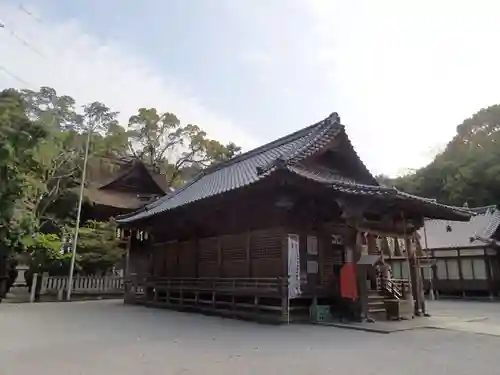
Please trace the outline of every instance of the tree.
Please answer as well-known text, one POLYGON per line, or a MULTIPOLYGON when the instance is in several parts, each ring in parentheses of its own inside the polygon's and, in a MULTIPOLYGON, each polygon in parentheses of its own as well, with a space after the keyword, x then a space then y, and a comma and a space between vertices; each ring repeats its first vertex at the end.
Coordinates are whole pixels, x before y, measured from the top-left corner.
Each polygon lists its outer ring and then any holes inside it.
MULTIPOLYGON (((57 211, 52 210, 54 203, 56 203, 62 194, 75 186, 75 180, 80 170, 80 161, 82 157, 81 152, 73 147, 71 139, 71 133, 64 131, 50 131, 50 137, 41 142, 35 155, 39 167, 32 181, 32 186, 31 193, 28 199, 29 206, 35 216, 35 223, 38 231, 47 223, 53 222, 58 218, 57 211)), ((63 217, 67 213, 62 213, 63 217)))
POLYGON ((398 188, 411 193, 433 198, 450 204, 462 206, 466 201, 469 206, 477 206, 493 204, 500 204, 500 104, 480 110, 457 127, 457 132, 444 151, 436 156, 429 165, 418 170, 414 173, 392 180, 398 188))
POLYGON ((124 251, 120 246, 116 234, 116 225, 113 221, 105 222, 90 221, 80 229, 77 251, 77 259, 78 269, 85 274, 103 274, 109 271, 123 259, 124 251))
POLYGON ((24 244, 27 251, 30 256, 29 272, 32 274, 36 273, 41 274, 45 272, 49 273, 51 276, 64 275, 68 274, 69 267, 71 260, 71 253, 63 251, 61 238, 56 234, 49 234, 37 233, 33 236, 27 236, 24 240, 24 244))
POLYGON ((23 236, 31 230, 33 215, 26 203, 26 198, 36 181, 33 179, 33 175, 39 170, 39 165, 35 157, 39 145, 46 135, 43 128, 29 119, 25 112, 24 103, 20 94, 14 90, 5 90, 0 93, 0 300, 5 292, 6 265, 8 254, 20 246, 23 236))
POLYGON ((380 185, 390 187, 393 185, 393 181, 389 176, 382 174, 376 176, 375 177, 377 181, 380 185))
POLYGON ((155 165, 162 162, 168 155, 166 153, 184 142, 187 130, 181 127, 179 119, 173 113, 160 113, 154 108, 140 108, 137 114, 130 117, 128 125, 130 132, 130 137, 129 141, 130 149, 137 158, 143 160, 150 165, 155 165))
POLYGON ((127 146, 127 141, 123 139, 121 128, 116 122, 116 113, 98 101, 85 106, 81 115, 75 112, 73 106, 74 100, 68 96, 58 97, 54 89, 42 88, 39 92, 25 91, 24 95, 31 104, 28 114, 48 132, 48 136, 39 147, 35 156, 40 166, 38 173, 32 184, 32 190, 29 201, 31 209, 35 216, 37 230, 53 230, 70 219, 74 218, 75 209, 78 196, 77 187, 82 174, 88 131, 92 133, 88 164, 92 166, 97 164, 101 167, 100 159, 104 156, 112 157, 114 151, 118 148, 115 144, 117 139, 122 144, 122 148, 127 146), (43 107, 39 108, 41 102, 43 107))
MULTIPOLYGON (((160 113, 155 109, 139 109, 138 113, 130 118, 129 129, 122 127, 117 121, 117 114, 101 102, 93 102, 79 109, 71 96, 58 94, 54 88, 42 87, 38 90, 6 90, 0 93, 0 257, 0 278, 5 274, 4 259, 8 251, 25 249, 29 246, 35 260, 41 258, 49 262, 59 262, 56 250, 60 235, 74 222, 87 137, 91 135, 87 169, 91 178, 113 175, 117 167, 116 159, 134 156, 142 160, 148 165, 164 172, 170 186, 179 186, 190 176, 211 165, 226 161, 240 152, 240 148, 233 143, 225 145, 209 138, 199 126, 190 124, 183 125, 175 115, 168 112, 160 113), (37 232, 35 243, 20 240, 37 232), (40 247, 40 254, 33 252, 40 247)), ((114 245, 109 245, 111 229, 103 229, 105 224, 83 224, 82 247, 77 250, 89 255, 81 259, 87 273, 92 269, 104 270, 117 259, 118 253, 114 245), (103 244, 102 236, 108 238, 105 253, 99 252, 96 246, 86 244, 93 242, 103 244), (105 266, 96 259, 103 259, 105 266)))
MULTIPOLYGON (((85 274, 103 274, 109 271, 123 259, 124 251, 120 246, 119 241, 116 237, 116 224, 112 222, 102 222, 90 221, 81 227, 77 247, 77 256, 75 266, 76 271, 85 274)), ((62 231, 62 235, 38 233, 32 236, 25 236, 22 243, 30 256, 30 274, 47 272, 52 276, 67 275, 68 273, 72 256, 70 239, 74 228, 67 226, 62 231)))
POLYGON ((84 106, 81 118, 81 124, 79 128, 80 133, 76 136, 79 142, 82 152, 82 157, 80 160, 80 171, 83 171, 84 151, 89 134, 90 132, 90 145, 88 157, 88 169, 96 168, 101 169, 105 167, 112 168, 112 163, 108 163, 109 160, 125 154, 126 147, 128 143, 128 134, 118 125, 117 118, 118 112, 113 111, 101 102, 94 102, 84 106))
POLYGON ((78 127, 79 117, 75 111, 75 100, 71 97, 66 95, 58 96, 56 91, 52 88, 42 86, 39 91, 28 90, 26 89, 21 91, 21 96, 25 103, 25 108, 27 116, 32 120, 40 123, 49 128, 65 131, 71 131, 78 127))
POLYGON ((175 186, 184 182, 183 171, 201 170, 214 163, 225 161, 239 153, 241 149, 232 142, 225 146, 219 142, 207 138, 207 134, 198 126, 190 124, 182 125, 179 119, 171 112, 160 113, 154 108, 140 108, 137 114, 129 118, 129 144, 131 152, 138 158, 142 160, 148 165, 156 167, 166 172, 169 186, 175 186))

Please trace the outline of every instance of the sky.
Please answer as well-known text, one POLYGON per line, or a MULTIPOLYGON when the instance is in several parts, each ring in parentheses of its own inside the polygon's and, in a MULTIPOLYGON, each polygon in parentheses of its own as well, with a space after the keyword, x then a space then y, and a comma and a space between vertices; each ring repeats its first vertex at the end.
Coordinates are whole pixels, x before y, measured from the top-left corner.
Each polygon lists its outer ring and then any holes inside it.
POLYGON ((500 51, 497 47, 500 34, 500 2, 496 0, 348 0, 92 0, 80 1, 54 0, 0 0, 0 76, 0 87, 35 88, 44 85, 73 96, 80 105, 97 100, 120 112, 123 124, 139 107, 155 107, 159 110, 173 112, 185 123, 199 124, 212 138, 225 142, 233 141, 247 150, 321 120, 337 111, 356 150, 372 173, 395 176, 425 165, 453 137, 457 125, 483 107, 500 103, 500 51))

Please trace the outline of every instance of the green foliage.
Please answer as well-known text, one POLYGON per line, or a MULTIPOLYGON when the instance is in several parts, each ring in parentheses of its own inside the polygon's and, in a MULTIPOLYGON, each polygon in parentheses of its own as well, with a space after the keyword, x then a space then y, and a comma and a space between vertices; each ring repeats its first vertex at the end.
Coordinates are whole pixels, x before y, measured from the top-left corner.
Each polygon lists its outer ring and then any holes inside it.
POLYGON ((116 172, 118 166, 113 161, 120 157, 134 155, 153 167, 159 169, 164 173, 167 185, 178 187, 195 172, 211 164, 229 159, 239 152, 240 148, 233 143, 224 146, 218 142, 206 138, 206 134, 197 126, 188 124, 183 126, 174 114, 166 112, 161 114, 155 109, 140 109, 137 115, 131 117, 128 131, 117 123, 117 112, 112 111, 102 103, 96 102, 86 105, 81 113, 77 113, 74 100, 66 95, 60 96, 53 88, 43 87, 39 91, 25 90, 17 94, 24 102, 24 108, 20 113, 29 123, 42 129, 48 135, 40 141, 32 156, 38 167, 24 176, 27 181, 23 206, 27 208, 32 218, 35 230, 50 231, 74 218, 78 187, 81 179, 86 141, 89 129, 92 133, 88 160, 87 180, 107 178, 116 172))
POLYGON ((83 273, 88 274, 104 273, 121 261, 124 255, 124 250, 119 245, 119 241, 116 237, 116 224, 113 222, 104 222, 90 221, 84 226, 80 228, 77 249, 77 260, 80 268, 83 273))
POLYGON ((37 188, 38 182, 33 176, 41 170, 36 156, 38 147, 47 134, 43 128, 29 119, 25 112, 24 104, 20 94, 14 90, 6 90, 0 93, 0 257, 6 256, 7 251, 19 248, 23 235, 31 229, 34 217, 27 198, 37 188))
POLYGON ((395 186, 407 192, 437 199, 447 203, 461 206, 467 202, 469 206, 479 206, 500 203, 500 105, 495 105, 481 110, 458 126, 456 135, 448 144, 445 150, 440 154, 427 166, 418 170, 412 174, 391 180, 395 186))
MULTIPOLYGON (((119 246, 119 242, 116 236, 116 225, 112 222, 100 222, 90 221, 80 228, 77 246, 77 255, 75 261, 75 271, 80 273, 89 274, 94 274, 105 273, 109 271, 122 260, 124 253, 123 249, 119 246)), ((72 254, 72 244, 68 241, 72 236, 75 228, 65 227, 63 237, 66 241, 64 245, 59 235, 38 233, 34 236, 24 236, 23 241, 24 247, 30 256, 31 262, 30 267, 31 271, 40 273, 47 272, 52 275, 67 275, 69 271, 72 254)))
POLYGON ((33 273, 42 273, 47 272, 52 275, 67 275, 69 272, 69 268, 71 260, 71 253, 63 253, 61 247, 61 240, 57 234, 48 234, 38 233, 32 237, 28 236, 23 239, 23 242, 31 260, 30 267, 30 271, 33 273))
MULTIPOLYGON (((225 145, 208 138, 205 132, 197 125, 183 124, 173 113, 141 108, 136 115, 131 116, 127 130, 117 122, 117 113, 98 101, 84 106, 82 111, 77 111, 74 99, 66 95, 60 95, 51 87, 42 87, 38 90, 5 90, 0 93, 0 278, 5 272, 3 260, 9 252, 29 249, 33 256, 34 268, 62 272, 67 266, 67 254, 59 254, 60 239, 44 233, 64 233, 70 223, 74 222, 87 139, 90 131, 90 142, 86 181, 105 178, 114 174, 117 168, 116 159, 123 157, 137 157, 147 165, 163 172, 169 186, 178 187, 199 170, 215 163, 223 162, 240 152, 240 148, 233 143, 225 145), (33 241, 22 241, 33 233, 37 233, 33 241)), ((122 258, 122 253, 117 244, 112 223, 83 223, 79 237, 77 266, 85 273, 106 271, 122 258)))

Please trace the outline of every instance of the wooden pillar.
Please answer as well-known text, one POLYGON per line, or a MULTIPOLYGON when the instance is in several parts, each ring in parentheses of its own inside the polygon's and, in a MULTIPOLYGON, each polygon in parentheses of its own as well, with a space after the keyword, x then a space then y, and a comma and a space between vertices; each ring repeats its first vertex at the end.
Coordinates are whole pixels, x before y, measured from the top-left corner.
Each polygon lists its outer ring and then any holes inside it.
POLYGON ((317 232, 311 231, 310 233, 306 233, 304 237, 304 259, 306 270, 307 286, 309 290, 313 295, 313 299, 316 299, 317 295, 318 282, 319 272, 319 265, 320 265, 318 256, 319 252, 320 240, 317 232), (318 272, 314 273, 307 269, 308 262, 316 262, 318 268, 318 272), (315 254, 312 253, 315 246, 315 254))
POLYGON ((281 319, 284 323, 289 321, 289 313, 288 284, 289 284, 288 279, 288 234, 286 228, 282 228, 282 247, 281 256, 282 270, 281 275, 282 273, 281 292, 281 319))
POLYGON ((491 301, 494 297, 495 292, 494 289, 494 281, 492 271, 492 264, 491 260, 492 258, 488 255, 487 248, 483 248, 484 254, 484 259, 486 271, 487 280, 488 280, 489 298, 491 301))
POLYGON ((124 279, 125 277, 124 288, 124 303, 130 297, 129 295, 131 291, 130 288, 131 287, 130 280, 130 254, 131 248, 132 234, 132 230, 129 231, 129 236, 126 243, 125 256, 124 279))
POLYGON ((218 273, 218 277, 223 277, 223 262, 222 255, 223 257, 222 250, 222 243, 221 238, 219 235, 217 238, 217 253, 218 273))
POLYGON ((130 258, 131 244, 133 232, 131 229, 129 232, 129 236, 127 240, 126 246, 125 263, 125 277, 129 277, 130 275, 130 258))
POLYGON ((423 294, 423 286, 421 276, 420 267, 420 263, 415 250, 412 245, 412 241, 408 239, 407 244, 407 252, 409 256, 410 272, 410 283, 411 285, 415 303, 414 308, 414 313, 418 316, 422 315, 425 311, 425 302, 423 294))
POLYGON ((321 229, 318 233, 318 276, 317 274, 318 287, 322 287, 324 282, 324 271, 325 255, 326 249, 331 248, 331 244, 332 238, 326 234, 325 228, 321 228, 321 229))
POLYGON ((249 229, 246 234, 245 252, 246 252, 247 271, 248 277, 252 277, 252 268, 251 249, 251 232, 249 229))
POLYGON ((408 274, 409 280, 408 285, 407 300, 411 305, 411 310, 414 314, 415 310, 414 295, 413 290, 414 290, 413 286, 413 281, 416 277, 412 277, 412 268, 414 273, 414 267, 411 266, 410 259, 410 250, 409 246, 408 246, 410 242, 408 236, 407 230, 406 219, 403 213, 401 211, 401 217, 403 224, 404 238, 404 242, 407 248, 405 252, 406 262, 408 269, 408 274))
POLYGON ((457 263, 459 278, 459 283, 462 295, 462 299, 466 297, 465 286, 464 278, 462 268, 462 260, 461 253, 460 249, 457 249, 457 263))
MULTIPOLYGON (((358 291, 361 309, 361 317, 363 320, 368 318, 368 297, 367 274, 365 267, 360 268, 356 267, 357 280, 358 286, 358 291)), ((355 241, 350 243, 352 254, 352 260, 355 265, 360 259, 362 255, 362 239, 361 234, 359 230, 353 227, 353 238, 350 239, 355 241)))
POLYGON ((198 278, 199 276, 199 266, 200 262, 199 251, 199 241, 197 237, 194 240, 193 247, 194 245, 194 258, 195 266, 194 264, 195 272, 195 278, 198 278))
POLYGON ((499 293, 500 289, 499 285, 498 285, 500 281, 500 252, 495 252, 496 254, 491 256, 490 258, 492 266, 492 277, 494 288, 494 292, 496 297, 499 297, 499 293))

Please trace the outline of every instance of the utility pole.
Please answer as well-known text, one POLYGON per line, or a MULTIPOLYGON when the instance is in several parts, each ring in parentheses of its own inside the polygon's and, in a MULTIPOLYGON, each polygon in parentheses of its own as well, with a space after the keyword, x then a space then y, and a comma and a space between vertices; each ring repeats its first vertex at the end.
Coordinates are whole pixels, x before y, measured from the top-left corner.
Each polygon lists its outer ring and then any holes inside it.
POLYGON ((67 290, 67 300, 70 302, 73 283, 73 279, 74 269, 76 257, 77 244, 79 231, 81 212, 84 190, 88 157, 90 141, 91 141, 92 128, 89 126, 88 132, 85 149, 84 163, 83 167, 79 198, 78 203, 77 215, 76 222, 75 231, 72 244, 72 255, 69 274, 67 290))

